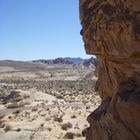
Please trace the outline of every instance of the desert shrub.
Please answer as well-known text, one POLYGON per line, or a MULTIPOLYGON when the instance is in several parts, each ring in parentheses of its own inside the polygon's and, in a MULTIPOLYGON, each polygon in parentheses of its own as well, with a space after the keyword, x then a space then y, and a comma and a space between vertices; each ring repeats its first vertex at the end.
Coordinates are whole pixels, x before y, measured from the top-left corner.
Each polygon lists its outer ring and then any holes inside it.
POLYGON ((82 134, 80 133, 75 134, 76 137, 82 137, 82 134))
POLYGON ((12 119, 12 116, 8 116, 8 119, 12 119))
POLYGON ((3 128, 5 125, 3 120, 0 120, 0 128, 3 128))
POLYGON ((56 98, 61 99, 63 99, 63 96, 61 95, 57 95, 56 98))
POLYGON ((83 105, 84 104, 87 104, 89 102, 86 100, 82 100, 83 105))
POLYGON ((33 108, 32 111, 33 112, 37 111, 39 109, 37 108, 33 108))
POLYGON ((90 128, 85 128, 82 132, 83 137, 85 137, 88 129, 90 128))
POLYGON ((86 106, 86 109, 90 109, 90 106, 86 106))
POLYGON ((54 116, 54 121, 58 122, 60 122, 58 123, 63 122, 62 116, 58 117, 59 116, 54 116))
POLYGON ((75 134, 71 132, 68 132, 64 135, 64 139, 74 139, 75 134))
POLYGON ((21 128, 17 128, 16 131, 19 132, 21 131, 21 128))
POLYGON ((44 127, 44 123, 41 123, 40 126, 43 127, 44 127))
POLYGON ((14 114, 19 114, 20 112, 20 110, 17 110, 12 113, 14 114))
POLYGON ((53 75, 53 74, 51 74, 50 76, 52 79, 53 75))
POLYGON ((79 87, 79 91, 82 91, 83 90, 82 86, 80 89, 79 87))
POLYGON ((49 132, 50 131, 53 129, 49 127, 47 128, 49 132))
POLYGON ((74 86, 72 85, 70 85, 70 88, 74 88, 74 86))
POLYGON ((72 124, 70 123, 66 123, 61 126, 62 130, 66 130, 65 131, 71 128, 72 128, 72 124))
POLYGON ((4 129, 6 133, 7 132, 11 130, 11 126, 7 124, 4 129))
POLYGON ((77 116, 76 115, 72 115, 71 118, 76 118, 77 116))

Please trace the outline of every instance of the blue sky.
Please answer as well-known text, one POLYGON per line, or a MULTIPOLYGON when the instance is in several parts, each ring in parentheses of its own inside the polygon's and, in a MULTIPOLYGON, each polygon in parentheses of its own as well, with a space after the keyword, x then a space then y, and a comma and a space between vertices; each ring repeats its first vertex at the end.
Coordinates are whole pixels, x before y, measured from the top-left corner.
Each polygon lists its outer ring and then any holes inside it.
POLYGON ((0 0, 0 59, 26 60, 43 59, 71 56, 69 57, 78 57, 87 58, 89 57, 85 52, 82 39, 79 33, 81 28, 79 18, 79 0, 0 0))

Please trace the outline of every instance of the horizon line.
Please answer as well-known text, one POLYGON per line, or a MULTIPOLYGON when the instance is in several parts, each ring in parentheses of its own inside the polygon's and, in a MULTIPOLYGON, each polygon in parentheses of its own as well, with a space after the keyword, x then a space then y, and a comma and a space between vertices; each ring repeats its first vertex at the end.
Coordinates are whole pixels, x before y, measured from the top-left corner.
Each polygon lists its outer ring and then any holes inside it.
POLYGON ((66 57, 62 57, 48 58, 42 58, 30 59, 24 60, 26 59, 8 59, 10 58, 6 59, 0 59, 0 61, 29 61, 42 60, 53 60, 59 58, 75 58, 79 59, 77 58, 86 59, 90 59, 91 57, 96 58, 94 55, 93 56, 85 57, 72 57, 68 56, 66 57))

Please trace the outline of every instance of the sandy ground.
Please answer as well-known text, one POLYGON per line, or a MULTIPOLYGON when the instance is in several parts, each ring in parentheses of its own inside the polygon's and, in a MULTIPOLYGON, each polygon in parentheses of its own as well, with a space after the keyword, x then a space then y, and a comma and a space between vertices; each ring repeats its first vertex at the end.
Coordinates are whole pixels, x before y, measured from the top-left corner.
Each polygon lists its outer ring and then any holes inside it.
POLYGON ((0 140, 62 140, 69 139, 80 140, 84 140, 85 138, 82 134, 83 130, 88 127, 88 123, 86 119, 89 114, 99 106, 100 102, 100 98, 94 90, 95 84, 95 80, 94 76, 86 76, 94 73, 90 69, 71 66, 51 66, 45 66, 39 65, 31 66, 27 64, 23 66, 23 63, 13 64, 12 62, 12 67, 9 63, 5 65, 0 67, 0 140))

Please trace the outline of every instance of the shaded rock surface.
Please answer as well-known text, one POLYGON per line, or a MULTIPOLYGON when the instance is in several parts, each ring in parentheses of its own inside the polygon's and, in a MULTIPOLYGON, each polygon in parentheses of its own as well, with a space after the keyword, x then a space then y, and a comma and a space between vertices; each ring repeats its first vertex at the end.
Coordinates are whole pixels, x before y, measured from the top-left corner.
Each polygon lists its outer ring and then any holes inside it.
POLYGON ((96 55, 98 61, 98 65, 96 69, 96 73, 98 77, 98 88, 99 92, 102 102, 100 106, 88 117, 88 121, 90 125, 86 132, 86 139, 89 140, 139 140, 140 138, 140 78, 140 0, 80 0, 80 18, 82 27, 81 34, 83 38, 85 45, 86 53, 96 55))

